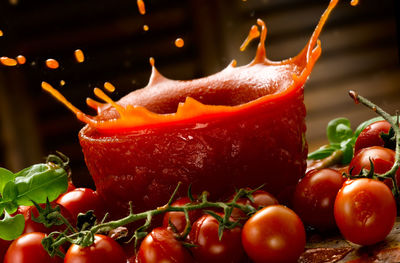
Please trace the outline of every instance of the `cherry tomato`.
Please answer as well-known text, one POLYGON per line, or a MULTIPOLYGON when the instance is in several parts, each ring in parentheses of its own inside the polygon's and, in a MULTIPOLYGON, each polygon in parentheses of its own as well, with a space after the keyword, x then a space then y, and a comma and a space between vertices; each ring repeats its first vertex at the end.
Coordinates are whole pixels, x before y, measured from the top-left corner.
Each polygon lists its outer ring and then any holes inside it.
POLYGON ((5 255, 4 259, 4 263, 54 263, 63 262, 62 258, 56 256, 54 257, 50 257, 43 247, 41 243, 42 239, 45 237, 45 233, 33 232, 22 235, 18 238, 12 242, 5 255))
POLYGON ((199 262, 217 263, 224 262, 228 262, 233 263, 242 261, 244 257, 244 251, 241 242, 241 230, 238 226, 229 230, 225 229, 221 240, 219 240, 218 231, 219 223, 212 215, 204 215, 194 222, 188 238, 191 243, 195 245, 191 250, 195 259, 199 262))
POLYGON ((184 247, 174 236, 173 232, 163 227, 155 228, 154 230, 145 237, 140 246, 136 259, 138 263, 157 263, 161 262, 166 263, 189 263, 193 262, 193 258, 190 254, 189 250, 184 247))
MULTIPOLYGON (((163 218, 163 227, 169 227, 169 221, 174 225, 176 229, 179 233, 183 232, 186 226, 186 220, 184 212, 166 212, 163 218)), ((196 220, 202 215, 202 211, 200 210, 191 210, 193 211, 189 211, 189 218, 191 223, 192 223, 196 220)), ((191 200, 187 197, 183 197, 178 199, 170 205, 174 206, 183 206, 183 205, 191 203, 191 200)))
MULTIPOLYGON (((395 159, 395 153, 393 150, 385 148, 378 146, 371 146, 373 147, 364 148, 359 151, 353 158, 349 165, 349 170, 351 173, 351 175, 355 175, 359 174, 362 169, 370 170, 370 159, 374 165, 374 172, 381 174, 386 172, 390 170, 394 163, 395 159)), ((400 175, 400 168, 396 173, 396 179, 399 183, 400 175)), ((392 183, 389 179, 385 183, 391 188, 392 183)))
POLYGON ((296 188, 293 201, 294 210, 300 217, 304 223, 315 227, 320 230, 327 230, 336 227, 333 210, 335 199, 338 192, 346 179, 338 171, 331 169, 322 169, 320 170, 311 170, 301 179, 296 188))
POLYGON ((360 245, 369 245, 374 244, 385 239, 393 227, 396 217, 396 202, 389 187, 382 182, 365 178, 360 179, 349 180, 344 183, 337 196, 334 206, 334 213, 336 222, 342 234, 347 240, 360 245))
MULTIPOLYGON (((248 198, 241 198, 236 202, 239 204, 246 205, 250 205, 254 207, 254 208, 258 210, 264 207, 270 206, 271 205, 275 205, 279 204, 278 200, 271 194, 265 191, 261 190, 256 190, 252 195, 254 202, 253 202, 248 198)), ((237 208, 234 208, 231 215, 235 220, 238 220, 242 218, 246 218, 246 214, 241 210, 237 208)), ((230 200, 234 199, 232 197, 230 200)))
POLYGON ((354 149, 355 153, 364 148, 370 147, 373 146, 379 146, 383 147, 385 143, 384 142, 380 135, 383 133, 387 134, 389 131, 391 126, 387 121, 383 120, 382 121, 378 121, 371 124, 366 127, 359 135, 356 140, 354 149))
POLYGON ((79 262, 92 263, 111 263, 109 262, 118 263, 126 263, 127 259, 125 254, 122 248, 116 241, 109 237, 102 235, 96 234, 94 243, 90 246, 86 247, 82 247, 78 245, 74 244, 69 248, 65 256, 64 263, 75 263, 79 262))
POLYGON ((56 203, 61 205, 65 207, 72 215, 75 221, 79 213, 84 213, 90 210, 94 210, 96 217, 101 220, 105 213, 103 208, 104 204, 100 196, 96 192, 91 189, 87 188, 77 188, 73 190, 62 195, 57 199, 56 203))
POLYGON ((247 255, 255 262, 270 262, 279 263, 283 262, 288 263, 297 262, 299 256, 303 253, 306 241, 305 229, 301 220, 291 209, 281 205, 272 205, 262 209, 253 215, 245 224, 242 231, 242 242, 247 255))
MULTIPOLYGON (((35 206, 20 206, 18 209, 17 213, 21 214, 24 216, 25 220, 25 226, 23 234, 24 233, 37 232, 41 232, 47 234, 48 234, 55 231, 63 231, 67 228, 64 224, 60 225, 54 225, 48 229, 44 224, 33 221, 32 216, 37 217, 39 216, 39 212, 35 206)), ((61 214, 72 224, 74 223, 71 213, 65 208, 61 205, 59 205, 61 214)), ((46 206, 42 203, 40 206, 43 208, 46 206)), ((54 207, 59 204, 52 204, 52 207, 54 207)))

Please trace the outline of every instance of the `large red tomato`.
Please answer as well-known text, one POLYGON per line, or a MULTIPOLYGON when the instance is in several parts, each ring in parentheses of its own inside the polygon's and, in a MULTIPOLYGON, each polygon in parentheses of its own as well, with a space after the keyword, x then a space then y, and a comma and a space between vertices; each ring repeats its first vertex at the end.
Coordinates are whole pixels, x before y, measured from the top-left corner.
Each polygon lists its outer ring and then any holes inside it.
POLYGON ((50 257, 43 247, 41 243, 42 239, 45 237, 45 233, 34 232, 25 234, 14 240, 8 249, 4 258, 4 263, 59 263, 64 262, 62 258, 56 256, 54 257, 50 257))
POLYGON ((166 263, 190 263, 194 261, 188 250, 176 239, 171 231, 166 228, 155 228, 154 230, 145 237, 140 246, 136 259, 138 263, 157 263, 161 262, 166 263))
POLYGON ((202 215, 193 225, 189 237, 190 242, 195 246, 191 248, 191 250, 197 262, 204 263, 214 263, 226 262, 233 263, 242 261, 244 257, 244 251, 241 242, 241 230, 238 226, 229 230, 225 229, 221 240, 219 239, 218 232, 219 223, 212 215, 202 215))
POLYGON ((301 179, 296 188, 293 201, 294 209, 296 213, 300 216, 304 223, 315 227, 321 230, 327 230, 336 227, 333 210, 335 200, 338 192, 346 179, 337 171, 332 169, 322 169, 320 170, 311 170, 301 179))
POLYGON ((94 243, 90 246, 86 247, 82 247, 78 245, 74 244, 69 248, 65 256, 64 263, 111 263, 126 263, 127 259, 125 254, 122 248, 116 241, 109 237, 102 235, 96 234, 94 243))
POLYGON ((252 216, 245 224, 242 231, 242 240, 243 246, 247 254, 254 262, 261 263, 267 262, 282 263, 290 263, 297 262, 299 256, 303 253, 306 241, 305 229, 301 220, 294 212, 285 206, 278 205, 274 205, 263 208, 252 216))
POLYGON ((350 180, 345 183, 337 195, 334 207, 334 213, 336 222, 343 236, 348 240, 354 243, 362 245, 369 245, 374 244, 385 239, 393 227, 396 217, 396 202, 389 187, 382 182, 365 178, 350 180))

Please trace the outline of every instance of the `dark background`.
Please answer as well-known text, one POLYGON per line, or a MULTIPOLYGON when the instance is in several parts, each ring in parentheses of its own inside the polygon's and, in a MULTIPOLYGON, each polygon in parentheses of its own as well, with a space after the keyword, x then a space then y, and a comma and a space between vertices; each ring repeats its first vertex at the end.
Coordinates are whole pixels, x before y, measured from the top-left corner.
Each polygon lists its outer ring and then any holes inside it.
MULTIPOLYGON (((150 74, 149 57, 155 57, 157 67, 162 74, 172 79, 188 79, 201 77, 220 71, 233 59, 238 59, 238 65, 248 64, 255 53, 255 42, 242 54, 239 47, 258 17, 266 21, 268 29, 267 42, 267 56, 274 61, 295 56, 306 43, 329 1, 314 0, 145 0, 147 15, 140 15, 135 0, 116 0, 112 1, 96 0, 0 0, 0 29, 5 33, 0 39, 0 56, 16 57, 21 54, 27 58, 27 64, 14 67, 0 66, 0 166, 16 171, 28 165, 42 161, 44 156, 58 150, 71 157, 74 181, 79 185, 91 185, 91 181, 85 166, 78 140, 77 133, 83 125, 63 106, 41 90, 40 83, 45 80, 61 91, 74 105, 88 113, 93 113, 85 104, 86 97, 94 97, 92 91, 94 87, 101 87, 106 80, 118 87, 112 98, 117 99, 135 89, 145 86, 150 74), (84 51, 87 60, 81 64, 76 63, 72 52, 78 47, 84 51), (43 62, 49 58, 57 59, 61 66, 55 70, 47 69, 43 62), (183 48, 175 48, 174 41, 178 36, 186 40, 183 48), (151 28, 147 33, 142 29, 145 23, 151 28), (60 87, 59 80, 65 80, 66 86, 60 87)), ((381 105, 385 109, 393 113, 400 108, 400 75, 398 43, 399 5, 393 0, 360 0, 358 7, 351 7, 348 1, 342 0, 331 16, 321 37, 323 52, 305 89, 305 101, 307 108, 307 136, 311 150, 325 143, 325 126, 330 119, 342 116, 350 118, 354 125, 374 115, 361 106, 355 106, 347 94, 348 89, 353 89, 381 105)))

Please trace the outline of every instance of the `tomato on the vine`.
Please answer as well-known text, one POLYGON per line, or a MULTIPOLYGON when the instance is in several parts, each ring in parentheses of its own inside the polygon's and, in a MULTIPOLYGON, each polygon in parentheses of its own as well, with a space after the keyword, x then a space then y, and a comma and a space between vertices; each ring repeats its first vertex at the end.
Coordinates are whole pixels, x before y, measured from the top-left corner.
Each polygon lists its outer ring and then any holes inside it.
POLYGON ((4 259, 4 263, 45 263, 59 263, 64 262, 62 258, 57 256, 51 257, 50 256, 43 247, 41 242, 45 235, 45 233, 33 232, 22 235, 18 238, 12 242, 5 255, 4 259))
POLYGON ((296 187, 293 202, 294 211, 300 216, 304 223, 315 227, 320 230, 326 230, 334 228, 336 226, 334 216, 333 209, 336 196, 339 190, 342 186, 345 180, 345 178, 336 170, 325 168, 327 169, 315 170, 309 171, 300 181, 296 187))
MULTIPOLYGON (((279 204, 278 200, 271 194, 263 190, 258 190, 253 193, 252 192, 253 201, 252 201, 248 198, 243 197, 243 198, 238 199, 236 203, 243 205, 249 205, 253 207, 258 210, 264 207, 270 206, 271 205, 275 205, 279 204)), ((247 217, 246 216, 246 215, 243 211, 238 208, 234 208, 231 214, 232 218, 236 220, 247 217)), ((232 197, 231 200, 233 199, 232 197)))
POLYGON ((304 250, 306 242, 305 230, 302 222, 298 215, 290 209, 281 205, 274 205, 263 208, 252 216, 245 224, 242 231, 242 240, 243 246, 248 256, 255 262, 259 263, 263 262, 286 263, 296 262, 304 250))
POLYGON ((373 123, 364 128, 358 136, 356 142, 355 141, 354 152, 356 153, 361 149, 373 146, 379 146, 384 147, 385 143, 381 136, 383 134, 387 134, 392 126, 386 120, 382 120, 373 123))
POLYGON ((360 245, 369 245, 374 244, 385 239, 393 227, 396 217, 396 203, 391 191, 387 185, 382 182, 376 180, 365 178, 349 180, 344 183, 337 196, 334 206, 334 212, 336 223, 342 234, 347 240, 360 245))
POLYGON ((87 188, 76 188, 71 191, 66 193, 62 195, 57 199, 56 203, 61 205, 67 209, 72 215, 75 221, 79 213, 85 213, 90 210, 94 210, 94 213, 99 220, 101 220, 105 213, 104 208, 104 203, 101 198, 97 193, 97 192, 91 189, 87 188))
POLYGON ((168 229, 163 227, 159 227, 152 230, 152 232, 148 234, 142 242, 139 249, 138 253, 136 257, 137 263, 157 263, 161 262, 168 263, 190 263, 194 261, 188 249, 183 246, 181 242, 176 239, 173 232, 168 229))
MULTIPOLYGON (((179 233, 183 232, 186 226, 186 220, 184 212, 171 211, 166 213, 165 214, 163 218, 163 227, 169 227, 169 223, 172 223, 178 232, 179 233)), ((192 223, 196 220, 202 215, 202 211, 198 209, 197 210, 193 210, 188 212, 190 222, 192 223)), ((176 200, 176 201, 171 204, 171 206, 183 206, 192 202, 191 201, 188 197, 183 197, 176 200)))
POLYGON ((116 241, 111 238, 107 236, 96 234, 94 237, 95 239, 93 244, 87 247, 84 247, 74 244, 69 248, 65 256, 64 263, 74 263, 78 262, 93 263, 111 263, 109 262, 118 263, 126 263, 126 256, 122 248, 116 241))
POLYGON ((218 234, 219 223, 217 219, 212 216, 207 214, 199 218, 193 225, 188 238, 191 243, 196 246, 190 248, 196 261, 201 263, 205 262, 212 263, 228 262, 233 263, 242 261, 245 255, 241 241, 241 230, 238 226, 232 229, 224 229, 222 237, 220 241, 218 234))

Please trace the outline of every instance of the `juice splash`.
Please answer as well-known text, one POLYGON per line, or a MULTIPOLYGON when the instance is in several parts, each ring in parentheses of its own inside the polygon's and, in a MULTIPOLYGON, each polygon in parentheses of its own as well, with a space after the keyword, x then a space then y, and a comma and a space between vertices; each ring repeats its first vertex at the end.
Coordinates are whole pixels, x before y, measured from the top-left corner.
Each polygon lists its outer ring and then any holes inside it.
POLYGON ((137 4, 139 12, 141 15, 145 15, 146 13, 145 4, 143 0, 137 0, 137 4))
POLYGON ((83 63, 85 61, 85 57, 83 51, 80 49, 78 49, 74 51, 74 55, 77 62, 79 63, 83 63))
POLYGON ((26 59, 25 56, 21 55, 18 55, 16 59, 19 64, 22 65, 26 63, 26 59))
POLYGON ((59 68, 59 62, 57 60, 53 59, 47 59, 45 62, 46 67, 50 69, 55 69, 59 68))
POLYGON ((177 38, 175 41, 175 46, 179 48, 182 48, 184 45, 184 40, 181 38, 177 38))
POLYGON ((16 60, 12 58, 6 57, 0 57, 0 63, 4 65, 5 66, 16 66, 18 64, 17 60, 16 60))

